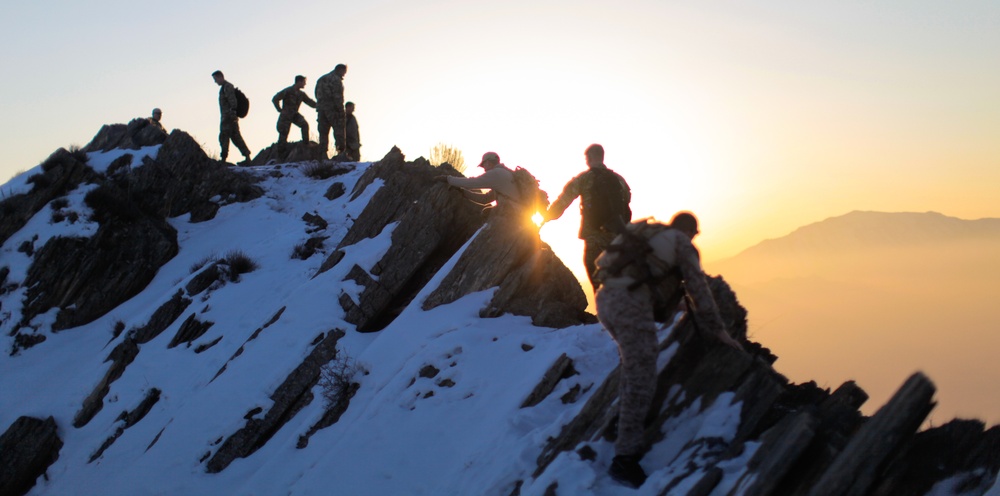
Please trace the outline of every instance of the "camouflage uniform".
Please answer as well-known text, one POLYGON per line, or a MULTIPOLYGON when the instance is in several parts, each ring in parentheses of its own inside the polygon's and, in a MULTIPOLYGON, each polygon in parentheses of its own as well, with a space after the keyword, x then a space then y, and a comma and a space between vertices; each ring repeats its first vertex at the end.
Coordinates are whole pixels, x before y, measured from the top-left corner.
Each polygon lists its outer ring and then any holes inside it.
POLYGON ((356 117, 352 114, 346 114, 346 124, 345 128, 346 134, 346 159, 353 161, 360 161, 360 140, 358 123, 356 117))
POLYGON ((324 151, 328 150, 329 139, 328 135, 332 126, 336 149, 338 152, 346 149, 346 114, 344 108, 344 92, 343 77, 333 71, 319 78, 316 83, 315 94, 317 102, 318 130, 320 135, 319 144, 324 151))
POLYGON ((241 135, 238 122, 239 118, 237 115, 237 99, 234 85, 226 80, 220 87, 219 98, 219 102, 221 118, 219 139, 221 151, 221 161, 227 161, 230 140, 237 147, 248 161, 250 158, 250 151, 241 135))
MULTIPOLYGON (((550 206, 545 217, 549 220, 558 219, 569 205, 578 197, 580 197, 581 225, 578 237, 585 242, 584 257, 584 262, 587 273, 592 285, 596 288, 594 281, 595 263, 596 258, 606 249, 615 235, 598 226, 584 215, 584 206, 591 204, 590 194, 595 176, 590 168, 571 179, 557 198, 550 206)), ((631 195, 629 186, 621 176, 615 173, 615 175, 621 183, 626 196, 626 203, 630 203, 631 195)))
MULTIPOLYGON (((646 284, 630 290, 629 286, 635 281, 630 276, 605 278, 596 295, 598 318, 618 344, 621 363, 619 391, 619 408, 618 435, 615 446, 616 455, 640 455, 645 446, 643 435, 656 385, 656 362, 658 348, 651 293, 646 284)), ((664 230, 654 238, 662 236, 660 247, 651 241, 655 255, 671 265, 679 268, 684 280, 684 289, 693 302, 696 321, 710 336, 726 330, 699 261, 697 252, 687 236, 679 230, 664 230)), ((601 268, 611 264, 604 257, 597 262, 601 268)))
POLYGON ((300 89, 293 85, 278 92, 272 99, 272 103, 278 108, 280 113, 277 123, 277 128, 279 135, 279 143, 286 143, 290 128, 293 123, 300 128, 303 142, 309 142, 309 126, 306 120, 298 111, 302 103, 306 103, 310 107, 316 108, 317 104, 300 89), (278 101, 282 102, 279 107, 278 101))

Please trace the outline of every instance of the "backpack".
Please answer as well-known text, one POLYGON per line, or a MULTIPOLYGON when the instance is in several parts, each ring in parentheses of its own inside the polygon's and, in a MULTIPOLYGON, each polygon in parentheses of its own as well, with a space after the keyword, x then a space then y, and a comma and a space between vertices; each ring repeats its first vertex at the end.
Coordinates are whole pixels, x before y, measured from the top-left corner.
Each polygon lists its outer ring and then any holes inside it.
POLYGON ((250 104, 248 99, 244 93, 238 88, 234 87, 237 102, 236 109, 236 113, 239 118, 245 118, 248 114, 250 104))
POLYGON ((547 210, 549 203, 548 196, 546 192, 540 189, 538 181, 528 170, 518 166, 512 171, 513 177, 513 181, 516 187, 520 198, 515 202, 521 205, 528 211, 531 217, 536 213, 543 213, 547 210))
POLYGON ((627 187, 611 169, 603 168, 599 169, 591 169, 590 174, 594 175, 589 192, 581 203, 583 221, 593 227, 614 233, 619 233, 631 220, 632 213, 629 206, 627 187))
POLYGON ((595 281, 603 284, 608 279, 627 276, 635 281, 627 287, 631 291, 644 285, 649 288, 652 298, 654 322, 666 322, 673 314, 685 293, 682 287, 682 275, 678 266, 670 264, 655 255, 648 241, 654 236, 662 232, 673 228, 667 225, 644 219, 627 225, 615 240, 596 261, 598 269, 595 275, 595 281))

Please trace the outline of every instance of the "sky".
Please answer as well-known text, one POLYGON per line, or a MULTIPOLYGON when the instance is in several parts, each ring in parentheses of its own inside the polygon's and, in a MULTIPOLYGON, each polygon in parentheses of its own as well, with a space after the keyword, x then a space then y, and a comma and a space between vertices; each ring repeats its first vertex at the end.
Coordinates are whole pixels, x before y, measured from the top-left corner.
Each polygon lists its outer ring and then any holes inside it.
MULTIPOLYGON (((297 244, 318 233, 341 239, 381 184, 377 180, 354 202, 348 194, 332 202, 323 196, 331 183, 307 178, 300 164, 282 167, 282 177, 264 177, 265 195, 250 202, 225 205, 209 222, 190 223, 186 215, 168 220, 178 233, 179 251, 138 295, 91 323, 59 333, 50 331, 55 309, 31 321, 47 341, 14 355, 0 354, 0 426, 8 426, 21 415, 55 419, 63 443, 58 458, 29 494, 129 495, 146 494, 329 494, 331 486, 345 494, 372 495, 397 494, 510 494, 517 480, 525 480, 519 494, 541 496, 554 481, 569 494, 655 495, 676 477, 680 488, 690 487, 704 475, 704 466, 722 453, 717 444, 734 440, 743 404, 729 391, 710 402, 697 400, 664 423, 664 436, 642 460, 650 478, 639 492, 613 481, 605 474, 614 454, 613 443, 604 440, 587 443, 596 451, 595 461, 584 461, 571 450, 556 458, 541 477, 530 479, 543 445, 579 412, 618 363, 617 348, 598 323, 555 330, 532 326, 530 317, 508 315, 483 320, 478 313, 492 299, 494 288, 424 312, 420 307, 461 257, 460 249, 391 325, 376 333, 357 333, 338 305, 329 305, 343 291, 355 298, 361 287, 343 281, 355 263, 369 271, 390 248, 393 224, 374 237, 344 248, 344 259, 328 271, 316 273, 326 257, 321 253, 303 261, 289 256, 297 244), (312 349, 314 338, 338 327, 347 332, 337 343, 338 355, 358 365, 360 387, 338 422, 313 434, 305 448, 298 449, 299 438, 324 416, 323 387, 313 388, 316 399, 299 411, 254 454, 236 460, 219 474, 206 474, 203 455, 218 451, 222 439, 243 428, 249 410, 272 408, 271 394, 312 349), (109 369, 104 357, 128 335, 111 336, 117 322, 132 330, 146 324, 156 310, 199 274, 191 268, 238 249, 259 264, 258 269, 192 296, 194 303, 160 335, 145 344, 120 378, 110 384, 101 411, 82 428, 70 427, 82 401, 109 369), (563 353, 573 360, 574 375, 559 382, 547 397, 534 407, 520 407, 551 366, 563 353), (89 458, 124 424, 119 413, 134 410, 153 387, 162 392, 148 414, 126 430, 92 463, 89 458), (167 346, 189 313, 214 324, 190 345, 167 346), (329 224, 323 233, 308 232, 301 213, 320 210, 329 224), (565 403, 560 399, 575 387, 582 389, 578 401, 565 403), (422 372, 429 364, 440 372, 432 378, 422 372), (194 349, 215 342, 200 353, 194 349)), ((24 281, 32 258, 17 249, 35 236, 38 247, 54 236, 91 236, 97 231, 83 198, 94 185, 84 185, 67 194, 64 211, 77 211, 80 220, 52 222, 50 209, 44 209, 0 247, 0 257, 10 269, 8 281, 24 281)), ((10 329, 19 319, 26 287, 0 294, 0 340, 5 351, 11 348, 10 329)), ((760 443, 750 441, 742 455, 720 464, 725 474, 719 490, 734 487, 760 443)), ((90 154, 89 166, 102 173, 124 150, 90 154)), ((142 156, 155 156, 159 147, 147 147, 134 154, 132 167, 141 167, 142 156)), ((335 178, 351 189, 365 168, 335 178)), ((676 342, 661 353, 658 365, 664 368, 677 351, 676 342)), ((672 330, 664 327, 657 336, 665 340, 672 330)))
MULTIPOLYGON (((269 98, 303 74, 311 95, 316 80, 340 62, 348 65, 344 96, 356 103, 365 160, 379 160, 395 144, 412 160, 440 142, 461 149, 471 167, 485 151, 496 151, 507 165, 528 167, 554 199, 567 180, 584 168, 583 150, 593 142, 605 145, 607 165, 622 174, 632 186, 634 216, 668 219, 678 210, 692 210, 702 221, 699 245, 707 262, 728 257, 763 240, 782 236, 803 225, 856 210, 938 212, 966 219, 1000 216, 995 190, 1000 176, 1000 3, 988 0, 941 3, 922 0, 816 2, 536 1, 303 1, 290 5, 262 1, 153 3, 104 0, 85 4, 41 0, 8 6, 0 23, 0 147, 0 179, 31 168, 59 147, 87 144, 102 124, 126 121, 163 108, 165 126, 190 132, 211 153, 218 153, 218 88, 209 75, 218 68, 251 98, 251 111, 240 127, 254 154, 276 140, 276 117, 269 98)), ((572 212, 543 229, 542 236, 566 259, 580 259, 577 218, 572 212)), ((316 135, 314 109, 301 108, 316 135)))

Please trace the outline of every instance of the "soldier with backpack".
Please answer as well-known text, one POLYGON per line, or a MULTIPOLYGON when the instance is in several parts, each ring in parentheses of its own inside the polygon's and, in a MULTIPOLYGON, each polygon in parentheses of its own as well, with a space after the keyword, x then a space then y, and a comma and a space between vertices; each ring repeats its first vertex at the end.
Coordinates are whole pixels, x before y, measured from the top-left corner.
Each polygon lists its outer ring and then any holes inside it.
POLYGON ((500 162, 498 154, 494 152, 487 152, 482 156, 482 160, 478 166, 484 169, 484 173, 479 176, 469 178, 448 176, 438 176, 450 186, 456 186, 464 189, 464 195, 474 202, 485 206, 494 201, 498 203, 517 202, 520 197, 514 178, 513 172, 500 162))
POLYGON ((597 260, 596 280, 599 286, 596 296, 598 318, 618 345, 620 357, 618 434, 615 443, 615 455, 608 473, 614 480, 638 488, 647 477, 639 462, 645 449, 643 434, 656 387, 658 345, 656 323, 666 321, 672 316, 682 298, 688 296, 688 310, 694 313, 696 328, 706 336, 737 349, 743 349, 727 332, 699 261, 699 255, 691 241, 697 233, 697 220, 692 214, 685 212, 677 215, 669 226, 646 219, 630 223, 597 260))
POLYGON ((227 161, 230 140, 237 147, 244 156, 244 163, 249 163, 251 153, 240 132, 239 125, 239 115, 237 91, 233 84, 225 80, 223 73, 217 69, 212 75, 216 83, 220 86, 219 103, 221 118, 219 139, 221 151, 220 158, 223 162, 227 161))
POLYGON ((561 193, 543 216, 546 221, 558 219, 566 209, 577 197, 581 198, 580 204, 581 222, 579 237, 585 242, 584 262, 591 284, 596 288, 594 280, 595 260, 607 247, 616 234, 631 220, 631 211, 629 205, 631 198, 630 188, 624 179, 604 164, 604 148, 598 144, 592 144, 584 151, 588 169, 568 182, 561 193))
POLYGON ((333 71, 322 76, 317 80, 314 91, 317 103, 317 122, 319 135, 319 145, 325 153, 329 147, 329 135, 332 128, 337 154, 345 153, 346 149, 346 117, 343 80, 347 72, 347 66, 343 64, 337 64, 333 71))

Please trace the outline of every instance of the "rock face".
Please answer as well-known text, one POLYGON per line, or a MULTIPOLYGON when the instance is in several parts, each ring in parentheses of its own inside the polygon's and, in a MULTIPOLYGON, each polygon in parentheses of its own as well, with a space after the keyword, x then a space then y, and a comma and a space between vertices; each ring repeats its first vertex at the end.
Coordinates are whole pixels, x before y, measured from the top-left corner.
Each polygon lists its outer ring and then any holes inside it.
MULTIPOLYGON (((343 248, 376 236, 392 223, 397 223, 392 232, 392 245, 384 256, 371 268, 354 266, 347 277, 364 287, 358 302, 345 293, 339 300, 347 315, 346 320, 357 325, 359 331, 377 331, 387 326, 443 266, 483 225, 482 208, 464 199, 460 192, 432 179, 443 173, 458 174, 452 170, 433 168, 423 159, 408 164, 399 150, 394 148, 384 159, 370 168, 358 182, 352 194, 355 199, 378 178, 384 182, 324 266, 328 269, 340 261, 343 248)), ((538 238, 537 230, 521 224, 520 216, 503 208, 497 208, 436 292, 424 302, 425 310, 473 292, 499 287, 492 301, 481 313, 485 316, 497 316, 505 312, 531 316, 537 325, 565 326, 588 321, 585 296, 572 274, 538 238)))
MULTIPOLYGON (((175 230, 166 222, 166 218, 190 213, 192 222, 213 218, 221 204, 251 200, 263 194, 252 177, 232 170, 208 157, 188 134, 176 130, 162 140, 156 159, 131 169, 110 167, 108 176, 100 176, 86 166, 84 154, 58 150, 43 165, 44 172, 31 193, 10 198, 0 208, 15 212, 0 221, 0 233, 7 238, 48 202, 85 181, 96 182, 100 185, 86 196, 86 202, 94 211, 93 218, 101 225, 91 238, 53 238, 37 250, 24 284, 29 287, 19 328, 30 327, 32 318, 53 308, 60 308, 53 330, 67 329, 93 321, 143 289, 166 261, 170 260, 178 250, 175 230)), ((125 140, 137 146, 147 146, 150 142, 136 138, 146 136, 141 132, 126 134, 119 125, 105 126, 84 150, 104 150, 125 140)), ((133 129, 134 122, 123 129, 133 129)))
MULTIPOLYGON (((1000 426, 984 432, 984 425, 977 421, 961 421, 916 433, 933 406, 934 385, 919 372, 908 379, 894 397, 869 419, 858 411, 868 396, 851 381, 831 393, 812 384, 794 385, 771 368, 772 354, 738 336, 750 353, 738 351, 700 337, 692 320, 684 318, 667 342, 661 343, 661 353, 676 343, 680 349, 660 372, 653 407, 647 419, 647 448, 671 435, 671 423, 698 402, 704 411, 724 393, 733 392, 732 402, 742 404, 740 426, 732 442, 717 440, 711 443, 689 442, 683 456, 698 460, 706 466, 691 464, 688 472, 676 473, 661 494, 670 494, 680 481, 702 471, 700 482, 683 494, 711 495, 722 478, 724 463, 742 455, 750 442, 761 444, 747 464, 748 469, 728 494, 771 495, 866 495, 927 494, 936 482, 965 474, 962 484, 972 494, 980 494, 990 487, 1000 467, 1000 426)), ((611 372, 574 419, 564 426, 559 436, 550 439, 538 459, 534 477, 540 477, 561 452, 575 450, 583 456, 589 451, 588 442, 616 439, 618 368, 611 372)), ((745 319, 745 313, 722 278, 714 278, 710 286, 727 319, 745 319)), ((546 377, 564 376, 568 365, 559 360, 546 377)), ((744 332, 736 321, 733 334, 744 332)))
POLYGON ((61 148, 46 159, 41 165, 42 172, 28 179, 33 185, 33 189, 28 193, 14 195, 0 202, 0 243, 4 242, 12 235, 19 230, 39 211, 52 200, 65 194, 84 182, 96 179, 97 174, 86 165, 87 155, 81 151, 71 152, 61 148))
POLYGON ((316 142, 305 142, 275 143, 268 147, 262 150, 255 156, 250 165, 258 166, 272 164, 279 164, 312 161, 327 161, 327 152, 321 149, 316 142))
POLYGON ((107 151, 114 149, 138 149, 142 147, 158 145, 164 142, 167 138, 167 133, 158 127, 153 125, 145 118, 135 118, 127 124, 112 124, 103 126, 88 145, 83 150, 84 152, 107 151))
POLYGON ((59 452, 63 444, 58 435, 56 423, 51 416, 44 420, 30 417, 19 417, 0 437, 0 495, 25 495, 35 484, 36 479, 43 474, 50 465, 58 459, 59 452))

